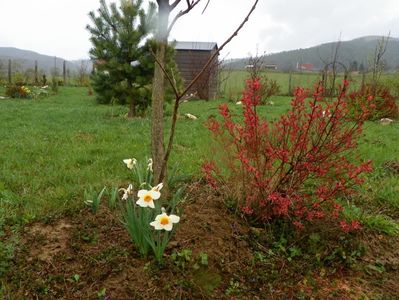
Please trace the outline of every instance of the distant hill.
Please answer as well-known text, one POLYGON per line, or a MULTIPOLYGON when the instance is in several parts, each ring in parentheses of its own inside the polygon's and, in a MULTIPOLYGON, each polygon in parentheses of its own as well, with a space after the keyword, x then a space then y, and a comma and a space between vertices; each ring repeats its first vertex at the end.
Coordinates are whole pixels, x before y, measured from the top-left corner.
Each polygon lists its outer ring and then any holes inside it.
MULTIPOLYGON (((2 65, 3 73, 8 64, 8 60, 11 59, 13 71, 25 71, 29 69, 34 69, 35 61, 39 62, 38 63, 38 68, 42 74, 43 72, 49 75, 53 72, 55 66, 56 66, 58 74, 62 74, 62 67, 64 59, 63 58, 51 56, 40 54, 36 52, 10 47, 0 47, 0 68, 2 65)), ((91 65, 89 60, 77 60, 73 61, 66 61, 66 67, 70 73, 77 73, 80 68, 82 62, 87 65, 88 65, 87 69, 88 73, 91 69, 91 65)))
MULTIPOLYGON (((314 70, 318 70, 324 67, 323 61, 330 62, 338 42, 332 42, 308 48, 286 51, 266 55, 264 62, 267 64, 275 64, 278 70, 296 70, 298 64, 312 64, 314 70)), ((338 60, 348 67, 352 64, 356 64, 359 68, 362 64, 364 68, 368 68, 368 62, 375 50, 376 44, 381 40, 382 36, 367 36, 347 41, 341 41, 340 43, 338 60)), ((385 59, 387 70, 399 69, 399 39, 390 37, 388 46, 383 58, 385 59)), ((248 58, 242 58, 240 59, 233 59, 226 61, 224 65, 229 68, 238 69, 243 69, 248 63, 248 58)))

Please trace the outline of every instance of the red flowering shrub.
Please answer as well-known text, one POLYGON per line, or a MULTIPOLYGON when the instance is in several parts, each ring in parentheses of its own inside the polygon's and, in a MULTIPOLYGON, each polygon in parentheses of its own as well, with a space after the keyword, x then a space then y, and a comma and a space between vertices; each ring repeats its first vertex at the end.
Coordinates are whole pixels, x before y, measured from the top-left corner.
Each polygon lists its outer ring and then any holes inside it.
POLYGON ((359 113, 366 107, 369 111, 367 119, 370 120, 377 120, 383 118, 397 118, 399 115, 399 111, 398 106, 396 103, 396 98, 390 93, 389 89, 383 86, 379 85, 375 86, 369 84, 364 86, 358 91, 352 92, 346 100, 351 117, 357 118, 359 113))
POLYGON ((325 101, 320 87, 316 87, 313 94, 301 88, 297 89, 289 112, 281 116, 278 121, 271 123, 260 118, 256 109, 260 102, 260 94, 261 84, 259 80, 248 80, 242 99, 243 107, 242 122, 236 122, 225 103, 218 108, 223 120, 210 119, 207 124, 216 140, 220 142, 219 150, 224 152, 220 160, 206 162, 203 167, 206 178, 213 187, 223 187, 237 199, 237 204, 244 214, 256 221, 262 222, 279 218, 289 219, 299 230, 306 223, 325 218, 337 218, 337 225, 347 231, 359 228, 360 224, 338 223, 342 207, 336 200, 339 196, 353 192, 353 186, 362 183, 361 174, 371 170, 371 162, 358 163, 351 153, 361 132, 363 120, 368 116, 367 107, 363 107, 363 111, 357 114, 357 118, 353 123, 347 120, 349 112, 345 99, 346 81, 336 101, 325 101))

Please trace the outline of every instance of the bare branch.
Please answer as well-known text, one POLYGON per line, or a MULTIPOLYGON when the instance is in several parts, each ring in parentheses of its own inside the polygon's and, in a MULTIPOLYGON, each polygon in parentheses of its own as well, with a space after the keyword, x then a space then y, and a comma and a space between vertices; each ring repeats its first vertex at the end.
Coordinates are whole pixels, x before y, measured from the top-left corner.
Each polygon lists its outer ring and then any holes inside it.
MULTIPOLYGON (((234 37, 238 35, 239 32, 248 21, 251 15, 255 9, 259 1, 260 0, 255 0, 255 1, 249 12, 245 18, 231 36, 218 48, 208 60, 207 62, 201 70, 179 96, 175 98, 174 111, 173 109, 172 121, 167 149, 162 163, 161 172, 159 178, 160 183, 164 178, 166 170, 168 160, 171 152, 174 138, 175 131, 177 118, 177 114, 181 98, 189 91, 194 84, 198 81, 201 76, 224 48, 228 44, 229 44, 234 37)), ((196 4, 202 0, 196 0, 195 2, 191 2, 196 4)))
POLYGON ((375 93, 376 88, 382 72, 384 68, 384 64, 383 57, 387 49, 390 37, 390 32, 389 32, 387 37, 383 36, 380 41, 379 40, 375 48, 374 55, 372 59, 372 79, 373 93, 375 93))
POLYGON ((210 2, 210 0, 208 0, 202 12, 203 15, 206 10, 210 2))
POLYGON ((226 45, 230 43, 233 38, 238 35, 239 32, 248 21, 251 14, 252 14, 256 7, 259 0, 255 0, 255 1, 251 9, 246 17, 238 27, 234 33, 219 47, 209 59, 202 69, 186 88, 181 95, 181 96, 187 93, 195 83, 201 76, 206 70, 213 61, 215 58, 223 50, 226 45))
POLYGON ((172 11, 181 1, 182 0, 175 0, 170 6, 170 10, 172 11))
POLYGON ((172 88, 176 98, 180 97, 180 95, 177 89, 176 83, 175 80, 172 80, 168 73, 162 64, 158 59, 152 49, 150 49, 150 51, 155 61, 159 66, 166 77, 172 88))
POLYGON ((186 0, 187 6, 188 7, 184 10, 181 10, 174 18, 170 24, 167 30, 168 37, 174 25, 177 21, 178 19, 191 11, 201 0, 192 0, 190 3, 190 0, 186 0))

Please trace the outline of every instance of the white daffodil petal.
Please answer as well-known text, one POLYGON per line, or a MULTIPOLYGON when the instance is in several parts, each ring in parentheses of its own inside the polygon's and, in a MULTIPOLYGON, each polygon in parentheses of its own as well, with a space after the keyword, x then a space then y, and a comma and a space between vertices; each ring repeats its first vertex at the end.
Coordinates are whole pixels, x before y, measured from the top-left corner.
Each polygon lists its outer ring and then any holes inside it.
POLYGON ((167 230, 165 231, 171 231, 173 229, 173 225, 171 222, 165 225, 163 225, 163 229, 167 230))
POLYGON ((133 169, 137 162, 138 161, 134 158, 130 159, 125 159, 122 161, 126 164, 127 168, 132 169, 133 169))
POLYGON ((161 224, 159 222, 155 221, 151 222, 150 225, 154 227, 155 230, 162 230, 161 224))
POLYGON ((140 206, 141 207, 147 207, 149 206, 149 202, 144 201, 141 197, 140 199, 136 201, 136 204, 140 206))
POLYGON ((170 215, 169 218, 172 224, 173 223, 178 223, 180 221, 180 217, 176 215, 170 215))
POLYGON ((156 191, 160 191, 163 187, 163 183, 159 183, 158 185, 152 188, 152 190, 156 191))
POLYGON ((166 213, 162 213, 162 214, 157 215, 155 219, 155 221, 157 221, 159 223, 162 217, 163 218, 165 216, 167 216, 166 213))
POLYGON ((153 208, 155 208, 154 202, 152 201, 148 202, 146 203, 148 203, 148 207, 153 208))
POLYGON ((153 227, 157 230, 163 230, 163 226, 160 224, 158 223, 153 227))
POLYGON ((137 196, 141 198, 145 196, 145 194, 149 191, 145 190, 139 190, 137 194, 137 196))
POLYGON ((155 200, 159 199, 161 195, 160 192, 152 190, 148 193, 150 193, 151 197, 155 200))

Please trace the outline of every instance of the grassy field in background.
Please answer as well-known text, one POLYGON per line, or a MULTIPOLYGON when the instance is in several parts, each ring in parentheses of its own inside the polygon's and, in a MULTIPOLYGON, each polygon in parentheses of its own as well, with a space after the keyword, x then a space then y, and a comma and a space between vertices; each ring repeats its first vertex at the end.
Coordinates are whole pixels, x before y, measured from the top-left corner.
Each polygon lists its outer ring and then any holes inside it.
MULTIPOLYGON (((88 97, 86 88, 71 88, 63 87, 59 94, 44 99, 34 100, 0 100, 0 120, 2 129, 0 133, 0 216, 14 222, 61 213, 67 210, 82 206, 84 190, 90 186, 98 188, 105 186, 120 186, 129 182, 130 175, 122 162, 124 158, 135 157, 143 162, 150 153, 150 120, 146 118, 126 119, 127 107, 97 105, 93 97, 88 97)), ((171 158, 171 166, 178 164, 180 174, 187 178, 201 176, 199 169, 202 161, 209 155, 210 136, 203 123, 210 117, 218 115, 218 106, 222 101, 193 101, 182 104, 175 143, 171 158), (198 120, 193 121, 183 117, 184 112, 198 116, 198 120)), ((370 193, 383 204, 385 198, 394 207, 399 208, 398 178, 386 173, 381 167, 386 160, 398 160, 399 146, 397 139, 399 132, 398 123, 388 126, 382 126, 377 123, 369 122, 365 124, 364 137, 361 142, 360 151, 363 158, 374 160, 378 175, 370 178, 370 193), (379 188, 382 180, 388 187, 384 189, 379 188)), ((259 112, 271 121, 288 110, 290 98, 277 96, 272 98, 274 105, 261 107, 259 112)), ((232 112, 240 114, 240 106, 230 103, 232 112)), ((170 104, 166 108, 166 114, 170 116, 172 109, 170 104)), ((165 122, 168 127, 169 118, 165 122)))
MULTIPOLYGON (((289 95, 290 93, 289 83, 291 75, 291 90, 299 86, 304 88, 313 89, 314 85, 321 79, 321 75, 317 72, 291 72, 293 73, 274 71, 265 71, 260 74, 265 78, 276 81, 280 88, 279 95, 289 95)), ((249 72, 244 70, 235 70, 233 71, 221 71, 220 76, 221 81, 220 88, 220 92, 225 98, 235 100, 240 98, 241 92, 245 85, 245 79, 249 77, 249 72)), ((362 82, 362 74, 350 74, 348 79, 350 83, 349 90, 353 90, 359 88, 362 82)), ((391 82, 393 81, 398 82, 399 74, 394 73, 390 74, 383 74, 381 80, 385 82, 391 82)), ((343 74, 338 74, 336 81, 337 85, 341 83, 344 77, 343 74)), ((395 87, 390 87, 397 96, 398 93, 398 85, 396 82, 395 87)), ((366 81, 372 75, 368 74, 365 78, 366 81)))

